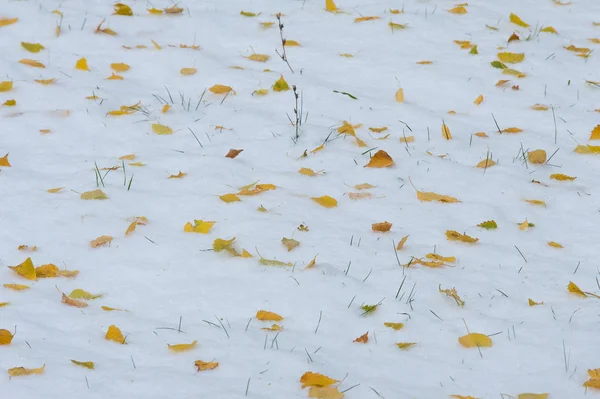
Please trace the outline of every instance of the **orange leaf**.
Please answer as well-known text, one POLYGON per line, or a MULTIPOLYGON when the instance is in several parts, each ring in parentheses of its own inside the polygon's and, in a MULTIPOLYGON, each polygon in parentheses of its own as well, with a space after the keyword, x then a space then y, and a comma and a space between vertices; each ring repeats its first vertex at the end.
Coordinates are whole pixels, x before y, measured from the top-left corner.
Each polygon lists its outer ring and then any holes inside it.
POLYGON ((225 157, 232 158, 232 159, 237 157, 242 151, 245 151, 242 149, 230 149, 228 153, 227 153, 225 157))

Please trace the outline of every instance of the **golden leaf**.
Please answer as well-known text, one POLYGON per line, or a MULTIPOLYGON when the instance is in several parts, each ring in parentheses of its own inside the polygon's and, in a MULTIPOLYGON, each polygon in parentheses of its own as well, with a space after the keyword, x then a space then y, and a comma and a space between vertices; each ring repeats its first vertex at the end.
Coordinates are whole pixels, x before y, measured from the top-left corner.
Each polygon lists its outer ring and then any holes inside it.
POLYGON ((30 257, 29 257, 20 264, 16 266, 7 266, 23 278, 30 280, 37 280, 37 277, 34 265, 30 257))
POLYGON ((19 62, 19 63, 33 67, 41 68, 45 68, 45 65, 40 62, 36 60, 28 59, 21 59, 19 62))
POLYGON ((518 63, 522 62, 525 58, 525 55, 522 53, 501 52, 497 54, 499 60, 503 62, 510 63, 518 63))
POLYGON ((9 81, 1 81, 0 84, 0 92, 6 92, 12 90, 13 86, 13 82, 9 81))
POLYGON ((248 17, 254 17, 258 15, 259 14, 253 13, 255 12, 241 11, 240 14, 241 15, 248 17))
POLYGON ((82 289, 74 289, 68 296, 69 298, 78 299, 92 300, 95 299, 100 298, 104 295, 102 294, 92 294, 82 289))
POLYGON ((8 159, 8 154, 9 156, 8 152, 4 157, 0 157, 0 166, 3 167, 11 167, 11 165, 8 159))
POLYGON ((152 14, 159 15, 164 13, 164 11, 159 9, 154 8, 148 9, 146 10, 152 14))
POLYGON ((572 181, 576 179, 577 179, 577 177, 573 177, 563 174, 551 174, 550 177, 550 179, 552 179, 560 181, 572 181))
POLYGON ((543 302, 537 302, 533 301, 530 297, 528 300, 528 305, 531 307, 539 305, 543 305, 545 303, 543 302))
POLYGON ((445 293, 448 296, 454 299, 459 306, 464 307, 465 303, 460 297, 457 292, 457 291, 454 287, 451 289, 442 289, 440 285, 439 290, 439 292, 445 293))
POLYGON ((219 197, 221 200, 227 203, 236 202, 241 200, 237 195, 233 194, 226 194, 219 197))
POLYGON ((471 237, 465 234, 461 234, 456 231, 448 230, 446 232, 446 236, 449 241, 459 241, 467 243, 475 243, 479 241, 479 239, 477 238, 471 237))
POLYGON ((283 317, 276 313, 268 311, 260 310, 256 313, 255 317, 259 320, 264 321, 280 321, 284 319, 283 317))
POLYGON ((417 196, 417 198, 421 201, 429 202, 434 201, 436 201, 444 203, 455 203, 460 202, 459 200, 453 197, 449 196, 442 195, 432 192, 424 192, 416 190, 417 196))
POLYGON ((368 332, 353 340, 355 341, 352 342, 361 343, 368 343, 369 338, 368 337, 368 332))
POLYGON ((386 221, 384 222, 376 223, 372 224, 372 230, 375 232, 386 232, 390 231, 391 227, 392 227, 392 223, 386 221))
POLYGON ((513 13, 511 13, 509 17, 510 21, 511 22, 522 27, 526 28, 530 26, 530 25, 524 22, 520 17, 513 13))
POLYGON ((168 135, 173 133, 173 130, 169 127, 168 126, 156 123, 155 123, 153 124, 152 125, 152 129, 156 134, 163 135, 168 135))
POLYGON ((0 329, 0 345, 8 345, 12 342, 14 335, 9 331, 5 329, 0 329))
POLYGON ((185 76, 188 76, 193 75, 197 73, 197 69, 194 67, 183 67, 185 68, 181 68, 180 73, 185 76))
POLYGON ((448 13, 459 14, 465 14, 467 13, 467 9, 463 6, 457 6, 453 8, 446 11, 450 12, 448 13))
POLYGON ((379 168, 389 167, 395 164, 392 158, 388 153, 383 150, 378 150, 370 159, 369 163, 364 167, 379 168))
POLYGON ((106 340, 110 340, 116 342, 120 344, 125 344, 125 338, 122 333, 120 329, 116 326, 114 325, 110 325, 106 333, 105 338, 106 340))
POLYGON ((442 133, 443 137, 447 140, 451 140, 452 138, 452 136, 450 130, 446 124, 444 122, 442 125, 442 133))
POLYGON ((295 248, 301 243, 293 239, 289 239, 284 237, 281 241, 283 245, 287 248, 288 252, 292 251, 295 248))
POLYGON ((106 78, 106 80, 124 80, 124 77, 121 76, 114 73, 112 73, 110 77, 106 78))
POLYGON ((570 46, 564 47, 564 48, 569 51, 582 54, 586 54, 590 52, 591 50, 588 48, 583 48, 577 47, 573 45, 568 45, 570 46))
POLYGON ((533 205, 538 205, 546 207, 547 206, 545 202, 546 201, 540 200, 524 200, 524 201, 529 203, 533 205))
POLYGON ((357 23, 368 21, 377 20, 381 18, 377 16, 365 16, 363 17, 359 17, 354 19, 354 22, 357 23))
POLYGON ((114 308, 106 306, 101 306, 101 309, 105 311, 123 311, 122 309, 114 308))
POLYGON ((468 348, 477 347, 492 347, 492 340, 486 335, 478 333, 470 333, 466 335, 458 338, 459 343, 464 347, 468 348))
POLYGON ((94 362, 90 361, 87 361, 83 362, 71 359, 71 362, 76 365, 84 367, 88 369, 94 369, 95 367, 95 366, 94 362))
POLYGON ((261 22, 258 24, 260 24, 262 28, 266 29, 272 27, 274 24, 274 22, 261 22))
POLYGON ((21 42, 21 46, 26 50, 32 53, 37 53, 44 49, 45 49, 45 47, 39 43, 33 43, 21 42))
POLYGON ((188 344, 178 344, 172 345, 168 344, 168 348, 173 351, 176 352, 182 352, 187 351, 192 349, 196 347, 197 342, 195 339, 192 343, 188 344))
POLYGON ((129 70, 130 68, 131 67, 127 64, 123 63, 112 63, 111 62, 110 67, 117 72, 125 72, 129 70))
POLYGON ((10 100, 8 100, 3 103, 2 106, 16 106, 16 100, 12 99, 10 100))
POLYGON ((547 244, 552 247, 557 248, 564 248, 561 244, 553 241, 549 241, 547 244))
POLYGON ((396 249, 397 251, 402 249, 404 246, 406 242, 409 237, 409 235, 406 235, 399 241, 396 247, 396 249))
POLYGON ((218 362, 205 362, 201 360, 196 360, 194 363, 197 368, 198 372, 202 371, 211 370, 216 368, 220 365, 219 364, 218 362))
POLYGON ((20 245, 16 248, 20 251, 29 252, 34 252, 38 250, 37 246, 33 246, 31 247, 27 245, 20 245))
POLYGON ((314 386, 309 388, 309 398, 324 399, 340 399, 344 398, 344 393, 339 391, 338 387, 316 387, 314 386))
POLYGON ((253 53, 255 54, 251 54, 248 58, 250 60, 259 62, 263 62, 263 63, 269 60, 270 56, 265 54, 261 54, 253 53))
POLYGON ((388 24, 389 27, 393 29, 391 30, 398 29, 402 30, 407 28, 408 26, 409 25, 397 23, 390 21, 388 24))
POLYGON ((235 158, 244 150, 242 149, 230 149, 228 153, 225 156, 225 157, 230 158, 235 158))
POLYGON ((539 149, 532 151, 528 152, 528 159, 530 163, 537 164, 543 164, 546 162, 547 156, 546 151, 541 149, 539 149))
POLYGON ((541 104, 536 104, 532 106, 531 107, 532 110, 541 111, 546 111, 550 108, 548 106, 541 104))
POLYGON ((600 125, 599 123, 592 131, 589 140, 600 140, 600 125))
POLYGON ((112 15, 132 16, 133 16, 133 12, 129 6, 121 3, 117 3, 113 5, 114 9, 114 14, 112 15))
POLYGON ((8 373, 10 377, 21 376, 26 376, 36 374, 43 374, 45 367, 45 363, 43 366, 39 368, 29 369, 23 367, 19 367, 8 369, 8 373))
POLYGON ((576 152, 582 154, 600 154, 600 146, 584 145, 579 145, 575 148, 574 152, 576 152))
POLYGON ((583 292, 575 283, 571 282, 568 285, 568 291, 576 295, 583 297, 587 297, 586 293, 583 292))
POLYGON ((517 399, 548 399, 546 398, 550 395, 547 393, 538 394, 530 393, 522 393, 517 396, 517 399))
POLYGON ((3 286, 8 289, 11 289, 17 291, 21 291, 29 289, 30 287, 26 285, 18 284, 4 284, 3 286))
POLYGON ((334 1, 335 0, 325 0, 325 7, 326 11, 331 12, 337 12, 338 10, 338 9, 334 1))
POLYGON ((259 96, 267 95, 269 91, 267 90, 269 89, 258 89, 252 92, 254 93, 251 94, 259 96))
POLYGON ((311 387, 327 387, 336 383, 340 381, 336 380, 319 373, 307 372, 302 375, 300 379, 300 383, 302 383, 302 388, 311 387))
POLYGON ((316 263, 316 259, 317 257, 316 255, 309 263, 306 267, 306 269, 308 269, 314 267, 316 263))
POLYGON ((552 26, 548 26, 543 28, 539 31, 542 32, 555 34, 559 34, 558 33, 552 26))
POLYGON ((95 239, 91 241, 90 240, 90 245, 92 248, 96 248, 103 245, 110 244, 114 237, 110 236, 102 235, 95 239))
POLYGON ((35 79, 34 81, 41 84, 46 85, 54 84, 56 81, 55 77, 50 79, 35 79))
POLYGON ((496 165, 497 163, 491 159, 487 158, 486 159, 479 162, 476 166, 478 168, 488 168, 496 165))
POLYGON ((391 328, 397 331, 403 328, 405 324, 401 323, 389 322, 384 322, 384 326, 391 328))
POLYGON ((402 88, 399 88, 396 93, 395 96, 396 101, 400 103, 403 103, 405 98, 404 97, 404 93, 402 88))
POLYGON ((18 18, 0 18, 0 27, 2 27, 10 25, 15 23, 18 22, 18 18))
POLYGON ((80 58, 76 63, 75 68, 79 70, 86 71, 90 71, 86 58, 80 58))
POLYGON ((479 95, 475 100, 474 102, 476 105, 480 105, 483 101, 484 99, 483 95, 479 95))
POLYGON ((208 90, 215 94, 226 94, 230 92, 233 92, 235 95, 235 91, 229 86, 218 84, 215 84, 208 90))
POLYGON ((284 79, 283 75, 280 75, 280 77, 275 83, 272 87, 273 90, 278 92, 290 90, 290 87, 286 80, 284 79))
POLYGON ((503 133, 519 133, 523 131, 522 129, 515 127, 510 127, 502 130, 503 133))
POLYGON ((326 196, 316 197, 311 197, 312 200, 316 202, 320 205, 327 208, 332 208, 337 206, 337 200, 329 196, 325 195, 326 196))
POLYGON ((170 14, 178 14, 183 12, 185 10, 182 8, 176 6, 178 5, 174 5, 170 7, 164 9, 165 13, 170 14))
POLYGON ((35 268, 37 278, 54 278, 59 276, 59 270, 57 266, 53 264, 45 264, 35 268))
POLYGON ((416 342, 398 342, 400 343, 396 343, 396 346, 401 349, 404 350, 406 350, 415 345, 416 345, 416 342))
MULTIPOLYGON (((0 302, 0 308, 7 306, 11 303, 8 302, 0 302)), ((0 334, 1 336, 1 332, 0 334)))

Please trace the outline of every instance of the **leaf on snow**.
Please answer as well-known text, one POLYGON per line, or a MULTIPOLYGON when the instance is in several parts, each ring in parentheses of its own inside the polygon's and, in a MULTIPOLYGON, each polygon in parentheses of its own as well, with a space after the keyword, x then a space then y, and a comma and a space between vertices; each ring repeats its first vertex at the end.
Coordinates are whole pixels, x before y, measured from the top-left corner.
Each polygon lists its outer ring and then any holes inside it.
POLYGON ((15 266, 7 266, 23 278, 30 280, 37 280, 36 270, 30 257, 29 257, 20 264, 15 266))
POLYGON ((468 348, 477 347, 492 347, 492 340, 486 335, 478 333, 469 333, 468 335, 462 336, 458 338, 459 343, 464 347, 468 348))
POLYGON ((477 238, 471 237, 465 234, 462 234, 456 231, 451 230, 447 230, 446 232, 446 236, 449 241, 459 241, 467 243, 475 243, 479 241, 479 239, 477 238))
POLYGON ((196 347, 197 342, 195 339, 192 343, 188 344, 176 344, 172 345, 168 344, 168 348, 172 351, 177 352, 182 352, 187 351, 192 349, 196 347))
POLYGON ((328 387, 340 381, 336 380, 329 377, 319 373, 307 372, 302 375, 300 379, 300 383, 302 383, 302 388, 311 387, 328 387))
POLYGON ((327 208, 332 208, 337 206, 337 200, 327 195, 319 197, 312 197, 311 199, 316 202, 320 205, 327 208))
POLYGON ((120 329, 116 326, 114 325, 110 325, 105 335, 105 340, 110 340, 116 342, 120 344, 125 344, 125 338, 122 333, 120 329))

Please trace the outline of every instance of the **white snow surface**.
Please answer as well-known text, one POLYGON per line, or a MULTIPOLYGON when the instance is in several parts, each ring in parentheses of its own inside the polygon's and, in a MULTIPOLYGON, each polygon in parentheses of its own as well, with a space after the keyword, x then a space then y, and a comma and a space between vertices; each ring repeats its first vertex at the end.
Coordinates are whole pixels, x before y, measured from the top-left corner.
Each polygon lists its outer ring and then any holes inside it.
POLYGON ((15 107, 0 107, 0 157, 7 153, 12 167, 0 167, 0 284, 29 284, 29 291, 0 290, 0 327, 17 333, 10 345, 0 346, 0 398, 308 398, 298 379, 309 370, 340 380, 346 398, 442 398, 455 395, 489 398, 526 393, 548 393, 551 399, 599 396, 583 386, 589 369, 598 368, 599 299, 578 297, 566 289, 571 280, 585 292, 598 293, 600 156, 574 153, 577 144, 587 145, 591 130, 600 122, 600 88, 585 81, 600 81, 600 63, 594 50, 586 59, 564 48, 570 45, 599 49, 587 39, 600 36, 600 1, 574 0, 567 6, 547 0, 470 1, 464 16, 446 12, 457 3, 443 0, 370 1, 338 0, 339 14, 326 12, 324 0, 237 1, 233 0, 182 1, 180 15, 151 15, 146 8, 172 6, 165 1, 127 1, 135 16, 115 16, 110 1, 1 0, 0 18, 20 18, 17 23, 0 28, 0 80, 14 82, 13 90, 0 93, 0 103, 15 98, 15 107), (7 267, 22 263, 29 255, 36 267, 46 263, 81 272, 76 278, 25 280, 7 267), (302 94, 303 124, 295 141, 293 91, 275 92, 270 88, 281 75, 302 94), (501 50, 525 54, 525 61, 509 66, 528 75, 519 79, 489 65, 501 50), (276 185, 276 189, 226 204, 219 197, 254 182, 276 185), (68 294, 76 288, 103 295, 81 310, 63 304, 57 289, 68 294), (300 42, 301 47, 286 47, 293 74, 275 52, 282 44, 274 14, 283 13, 283 37, 300 42), (458 259, 444 267, 401 266, 432 252, 458 259), (463 348, 457 340, 466 333, 470 331, 492 336, 492 348, 463 348), (251 252, 253 259, 212 251, 213 240, 235 238, 234 248, 251 252), (521 149, 557 151, 548 164, 524 163, 521 149), (280 333, 262 330, 272 324, 253 317, 261 308, 284 316, 280 333), (457 197, 461 203, 420 202, 409 178, 417 189, 457 197), (365 168, 370 156, 382 148, 396 161, 391 168, 365 168), (122 166, 121 155, 136 154, 135 161, 125 161, 128 191, 122 169, 111 171, 97 187, 94 169, 122 166), (208 234, 185 233, 182 226, 198 218, 217 222, 208 234), (366 148, 335 131, 345 120, 354 125, 366 148), (14 367, 36 368, 46 364, 44 374, 9 378, 7 370, 14 367), (127 337, 125 346, 104 339, 109 325, 117 325, 127 337), (370 183, 372 198, 353 200, 347 195, 360 183, 370 183), (476 244, 447 241, 446 229, 480 238, 476 244), (115 62, 131 65, 123 80, 106 80, 115 62), (140 102, 144 112, 112 117, 107 112, 140 102), (339 206, 328 210, 310 199, 326 195, 336 198, 339 206), (101 188, 108 200, 83 201, 79 194, 101 188), (437 290, 455 287, 466 305, 462 307, 437 290), (218 369, 196 372, 194 360, 219 361, 218 369), (89 242, 102 234, 115 237, 110 246, 91 248, 89 242), (198 340, 198 347, 176 354, 166 346, 198 340), (46 48, 36 55, 24 50, 19 42, 40 42, 46 48), (294 263, 293 267, 262 266, 258 252, 265 258, 294 263), (236 91, 226 96, 204 90, 216 84, 229 85, 236 91), (150 221, 125 237, 130 221, 142 215, 150 221), (474 168, 489 152, 498 165, 486 169, 474 168), (478 56, 452 42, 467 39, 478 46, 478 56), (152 122, 172 127, 173 135, 155 135, 152 122), (372 232, 372 223, 391 221, 391 232, 372 232), (102 19, 118 36, 94 33, 102 19), (508 22, 513 12, 532 26, 526 29, 508 22), (40 60, 47 68, 34 68, 17 62, 25 58, 40 60), (520 127, 522 134, 498 134, 492 113, 501 129, 520 127), (285 236, 301 243, 289 253, 280 241, 285 236), (271 55, 265 64, 245 58, 254 52, 271 55), (95 371, 76 366, 70 360, 95 361, 95 371), (297 173, 301 166, 326 173, 312 177, 297 173), (62 33, 56 38, 56 10, 63 12, 62 33), (476 224, 494 219, 499 229, 486 231, 476 224), (554 172, 578 177, 573 181, 550 180, 554 172), (393 244, 410 235, 397 260, 393 244), (89 72, 74 69, 81 56, 88 60, 89 72), (377 311, 364 315, 360 305, 379 303, 377 311), (454 137, 446 141, 441 133, 442 119, 454 137), (235 160, 224 156, 231 148, 244 150, 235 160), (384 326, 384 322, 406 323, 398 332, 384 326), (180 75, 183 67, 197 67, 195 76, 180 75), (537 102, 554 108, 544 112, 530 109, 537 102), (39 247, 30 254, 16 249, 22 244, 39 247), (543 26, 554 26, 559 35, 538 32, 543 26), (527 219, 536 226, 522 232, 518 225, 527 219), (33 80, 56 78, 56 84, 43 86, 33 80), (380 16, 378 20, 356 23, 359 16, 380 16), (404 89, 405 103, 394 100, 399 87, 404 89), (416 342, 415 346, 401 351, 397 342, 416 342), (546 201, 546 207, 526 203, 526 198, 546 201), (352 342, 368 330, 369 343, 352 342), (409 25, 403 30, 389 28, 390 21, 409 25), (241 10, 262 13, 254 18, 240 15, 241 10), (200 50, 179 48, 179 44, 200 45, 200 50), (389 130, 374 134, 367 127, 385 127, 389 130), (252 95, 260 88, 270 89, 267 96, 252 95), (188 174, 182 179, 167 179, 180 171, 188 174), (164 114, 161 97, 173 106, 164 114), (499 79, 511 79, 505 87, 495 87, 499 79), (513 31, 522 38, 506 45, 513 31), (548 246, 547 241, 561 242, 563 249, 548 246), (405 136, 415 136, 414 143, 399 142, 405 136), (127 310, 106 312, 101 305, 127 310), (485 96, 482 105, 473 104, 479 94, 485 96), (545 304, 530 307, 528 298, 545 304), (304 269, 317 254, 315 267, 304 269), (270 29, 258 23, 275 20, 270 29), (65 187, 53 195, 45 190, 65 187))

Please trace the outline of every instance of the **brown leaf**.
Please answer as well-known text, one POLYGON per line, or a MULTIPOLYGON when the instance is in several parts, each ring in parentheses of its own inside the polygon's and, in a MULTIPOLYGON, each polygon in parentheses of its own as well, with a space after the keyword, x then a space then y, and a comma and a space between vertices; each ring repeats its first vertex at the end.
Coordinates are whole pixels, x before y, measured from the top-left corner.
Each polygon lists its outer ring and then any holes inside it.
POLYGON ((368 332, 366 332, 366 333, 355 339, 353 342, 360 343, 367 343, 369 339, 368 336, 368 332))
POLYGON ((384 222, 376 223, 372 224, 372 230, 376 232, 386 232, 390 231, 391 227, 392 227, 392 223, 386 221, 384 222))
POLYGON ((231 158, 235 158, 244 150, 242 149, 230 149, 228 153, 227 152, 226 157, 231 158))

